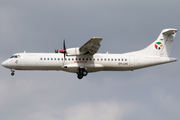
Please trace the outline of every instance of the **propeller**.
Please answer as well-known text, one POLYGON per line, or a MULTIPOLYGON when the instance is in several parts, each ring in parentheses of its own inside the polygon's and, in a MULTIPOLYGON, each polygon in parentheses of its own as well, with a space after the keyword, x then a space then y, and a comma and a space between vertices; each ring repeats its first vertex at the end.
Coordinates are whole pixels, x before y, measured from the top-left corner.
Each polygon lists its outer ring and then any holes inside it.
POLYGON ((60 50, 59 52, 64 54, 64 60, 66 55, 66 50, 65 39, 63 41, 63 50, 60 50))

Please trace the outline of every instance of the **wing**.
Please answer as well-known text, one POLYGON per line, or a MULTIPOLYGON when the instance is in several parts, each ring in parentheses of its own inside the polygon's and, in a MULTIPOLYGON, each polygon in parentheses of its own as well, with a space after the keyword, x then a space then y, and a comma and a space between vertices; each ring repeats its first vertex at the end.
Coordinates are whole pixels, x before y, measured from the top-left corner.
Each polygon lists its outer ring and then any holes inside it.
POLYGON ((94 37, 89 40, 89 41, 79 48, 80 52, 83 52, 85 56, 87 54, 88 54, 92 55, 96 53, 99 49, 101 45, 100 46, 100 42, 101 42, 103 38, 94 37))

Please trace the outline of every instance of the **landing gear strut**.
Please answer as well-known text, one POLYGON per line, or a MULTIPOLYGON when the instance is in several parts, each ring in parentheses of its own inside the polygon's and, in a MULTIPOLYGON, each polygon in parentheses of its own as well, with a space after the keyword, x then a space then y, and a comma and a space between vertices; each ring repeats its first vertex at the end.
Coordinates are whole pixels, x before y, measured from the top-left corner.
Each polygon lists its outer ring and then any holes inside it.
POLYGON ((83 77, 84 76, 85 76, 89 73, 84 69, 86 68, 79 68, 79 72, 77 74, 78 79, 82 79, 83 77))
POLYGON ((15 72, 15 70, 11 70, 11 75, 14 76, 15 72))

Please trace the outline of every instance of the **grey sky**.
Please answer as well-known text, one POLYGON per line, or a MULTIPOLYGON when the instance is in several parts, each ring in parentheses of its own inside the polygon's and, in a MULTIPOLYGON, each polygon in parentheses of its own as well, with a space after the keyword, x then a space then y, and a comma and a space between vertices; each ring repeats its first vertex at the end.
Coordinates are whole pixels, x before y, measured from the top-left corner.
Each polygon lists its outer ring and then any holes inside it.
MULTIPOLYGON (((180 116, 180 97, 179 90, 180 92, 179 60, 177 62, 134 71, 122 72, 103 72, 91 73, 86 77, 81 80, 77 79, 76 74, 68 73, 60 71, 17 71, 14 77, 10 76, 10 70, 4 68, 0 65, 0 120, 37 120, 41 119, 46 120, 90 120, 94 119, 97 120, 101 119, 106 120, 152 120, 168 119, 179 120, 180 116)), ((29 1, 19 0, 14 1, 0 0, 0 62, 2 62, 15 53, 26 51, 29 52, 54 52, 54 48, 62 49, 62 40, 66 38, 67 47, 79 47, 89 40, 93 36, 104 37, 99 50, 100 54, 109 51, 109 53, 122 53, 142 49, 151 43, 156 40, 162 29, 167 28, 180 28, 180 18, 179 14, 180 8, 180 0, 130 0, 123 1, 121 0, 75 0, 77 1, 69 0, 33 0, 29 1)), ((173 45, 170 56, 180 58, 179 52, 180 36, 178 31, 173 45)))

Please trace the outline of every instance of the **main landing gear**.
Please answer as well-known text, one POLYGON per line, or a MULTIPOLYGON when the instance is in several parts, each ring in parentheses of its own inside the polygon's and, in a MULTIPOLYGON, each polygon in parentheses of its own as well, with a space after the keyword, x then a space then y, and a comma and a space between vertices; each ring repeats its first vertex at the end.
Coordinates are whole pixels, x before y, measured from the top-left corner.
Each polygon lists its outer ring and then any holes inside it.
POLYGON ((11 75, 14 76, 15 72, 16 71, 11 69, 11 75))
POLYGON ((77 74, 78 79, 82 79, 83 77, 84 76, 85 76, 89 73, 84 69, 86 68, 79 68, 79 72, 77 74))

